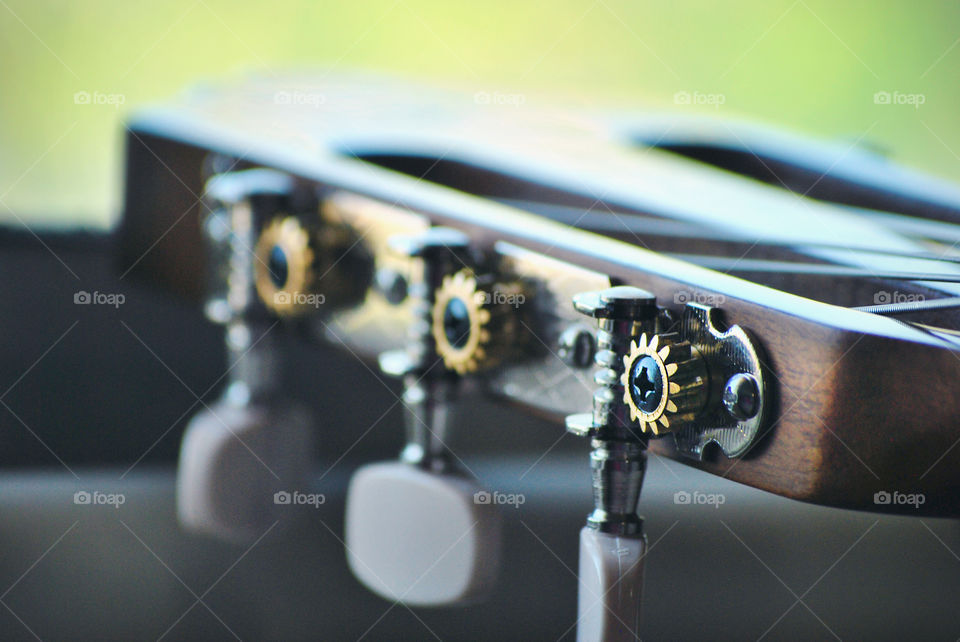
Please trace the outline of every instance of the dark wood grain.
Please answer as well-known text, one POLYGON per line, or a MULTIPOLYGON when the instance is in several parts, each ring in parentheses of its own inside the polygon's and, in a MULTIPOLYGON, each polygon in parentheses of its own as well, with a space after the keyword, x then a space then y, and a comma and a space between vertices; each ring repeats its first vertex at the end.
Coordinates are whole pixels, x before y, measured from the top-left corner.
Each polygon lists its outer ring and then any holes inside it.
MULTIPOLYGON (((501 240, 609 275, 614 281, 651 289, 662 304, 680 311, 671 301, 680 288, 722 297, 725 322, 742 325, 758 337, 764 351, 773 408, 762 438, 743 459, 731 460, 714 453, 701 463, 678 456, 668 439, 653 441, 650 449, 726 478, 799 500, 854 508, 943 515, 960 513, 960 396, 952 392, 960 377, 960 352, 953 346, 896 321, 840 308, 677 261, 631 244, 629 234, 607 238, 332 153, 313 153, 325 144, 322 136, 304 148, 251 126, 244 115, 226 123, 213 108, 193 112, 180 108, 147 116, 133 123, 128 152, 128 182, 123 232, 125 264, 187 295, 201 292, 202 255, 196 216, 191 213, 191 192, 199 193, 204 149, 286 171, 320 188, 350 191, 422 213, 435 224, 455 226, 467 233, 478 247, 488 249, 501 240), (924 493, 922 507, 875 505, 874 492, 924 493)), ((827 300, 849 299, 852 286, 829 282, 827 300)), ((542 193, 563 201, 562 177, 544 181, 542 193)), ((589 187, 571 185, 569 202, 583 205, 589 199, 589 187)), ((645 212, 645 204, 625 202, 622 196, 609 204, 645 212)), ((741 206, 748 208, 754 205, 755 191, 744 186, 741 206)), ((483 191, 498 192, 496 177, 487 176, 483 191)), ((535 196, 536 183, 523 183, 523 198, 535 196)), ((690 189, 688 176, 678 176, 678 189, 690 189)), ((763 208, 775 202, 764 196, 763 208)), ((597 196, 588 207, 604 202, 597 196)))

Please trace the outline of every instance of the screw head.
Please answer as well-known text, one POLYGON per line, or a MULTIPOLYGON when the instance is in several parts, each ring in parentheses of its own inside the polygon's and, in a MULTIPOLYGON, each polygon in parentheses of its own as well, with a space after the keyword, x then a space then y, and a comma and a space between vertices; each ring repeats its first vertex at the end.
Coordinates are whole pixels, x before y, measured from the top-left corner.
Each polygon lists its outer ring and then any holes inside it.
POLYGON ((558 355, 564 363, 572 367, 583 369, 591 366, 596 352, 596 340, 592 332, 582 326, 574 326, 565 330, 559 338, 558 355))
POLYGON ((466 303, 460 298, 456 297, 450 299, 443 311, 443 332, 450 345, 457 349, 463 349, 469 341, 472 327, 469 310, 466 303))
POLYGON ((394 270, 386 268, 380 268, 375 275, 375 286, 388 302, 393 305, 397 305, 405 300, 408 294, 408 284, 406 278, 401 274, 394 270))
POLYGON ((730 378, 726 384, 722 398, 723 405, 731 415, 739 421, 745 421, 756 416, 760 407, 760 397, 759 386, 756 378, 750 374, 738 373, 730 378))
POLYGON ((636 360, 629 377, 630 392, 635 403, 640 410, 647 413, 652 413, 659 407, 664 393, 663 382, 657 360, 648 355, 636 360))
POLYGON ((288 279, 289 269, 289 265, 287 255, 283 247, 279 245, 274 245, 269 252, 267 265, 269 277, 275 288, 279 289, 283 289, 288 279))

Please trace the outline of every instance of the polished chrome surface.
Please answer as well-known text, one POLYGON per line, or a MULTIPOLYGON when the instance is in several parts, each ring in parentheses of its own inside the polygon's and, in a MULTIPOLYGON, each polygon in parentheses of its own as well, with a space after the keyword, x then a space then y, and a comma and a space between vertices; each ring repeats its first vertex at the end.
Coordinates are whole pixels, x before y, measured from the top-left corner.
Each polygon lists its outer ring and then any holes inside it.
POLYGON ((622 535, 636 535, 642 532, 642 520, 635 514, 646 468, 646 455, 645 444, 637 442, 614 441, 594 439, 592 443, 591 461, 592 481, 595 509, 588 517, 587 525, 600 531, 622 535))
POLYGON ((736 325, 724 330, 720 330, 720 310, 701 304, 687 303, 680 328, 682 337, 695 346, 707 363, 711 383, 710 398, 703 413, 674 434, 679 452, 697 459, 702 459, 707 444, 716 443, 727 457, 737 457, 746 453, 755 440, 766 417, 769 406, 767 386, 757 343, 744 329, 736 325), (721 402, 723 386, 737 374, 747 374, 756 381, 758 392, 753 416, 739 420, 730 413, 721 402))
POLYGON ((508 362, 489 376, 488 387, 493 392, 510 398, 536 409, 541 409, 558 414, 572 414, 591 406, 594 385, 591 370, 568 365, 563 356, 564 344, 560 339, 569 328, 577 327, 590 334, 595 331, 584 323, 584 317, 576 312, 570 301, 576 293, 609 287, 609 277, 500 241, 494 248, 502 258, 503 269, 521 280, 525 285, 526 298, 522 304, 525 319, 517 330, 528 349, 521 359, 508 362))

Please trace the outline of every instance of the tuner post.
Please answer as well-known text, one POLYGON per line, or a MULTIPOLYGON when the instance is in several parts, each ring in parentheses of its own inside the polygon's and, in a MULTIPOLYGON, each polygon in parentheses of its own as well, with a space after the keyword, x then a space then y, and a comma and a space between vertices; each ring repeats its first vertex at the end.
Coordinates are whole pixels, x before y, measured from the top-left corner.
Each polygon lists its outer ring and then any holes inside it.
POLYGON ((600 368, 594 377, 600 387, 593 396, 593 414, 572 415, 567 418, 567 429, 577 435, 590 437, 592 446, 591 461, 595 507, 588 519, 588 526, 599 531, 624 535, 633 535, 641 533, 641 521, 635 512, 646 466, 646 435, 637 431, 631 418, 631 408, 625 401, 625 359, 636 336, 657 330, 658 311, 654 295, 638 288, 619 286, 602 291, 582 293, 574 297, 574 306, 580 312, 596 319, 598 324, 596 362, 600 368))
MULTIPOLYGON (((646 541, 637 507, 646 467, 647 433, 636 428, 633 409, 628 402, 631 386, 628 357, 638 338, 656 333, 660 316, 654 295, 642 289, 626 286, 617 286, 605 290, 578 294, 573 301, 576 310, 598 321, 595 381, 600 385, 593 397, 593 412, 568 416, 566 422, 569 432, 591 438, 591 463, 594 506, 580 535, 578 640, 626 641, 638 639, 643 567, 646 541)), ((667 390, 654 386, 637 394, 666 394, 667 390)))
POLYGON ((446 278, 468 260, 469 240, 463 233, 453 229, 436 227, 416 237, 397 237, 390 240, 392 250, 407 257, 421 259, 423 266, 423 280, 411 284, 409 294, 415 302, 406 348, 381 354, 379 360, 381 370, 390 376, 402 378, 404 385, 403 401, 407 442, 400 459, 408 464, 437 472, 447 470, 451 464, 449 452, 444 444, 454 401, 460 389, 459 377, 440 367, 441 360, 433 328, 437 296, 446 278))
POLYGON ((496 344, 491 332, 496 315, 478 297, 468 236, 456 230, 436 226, 417 236, 391 238, 390 246, 395 252, 422 261, 422 279, 409 285, 409 294, 414 302, 406 348, 382 353, 378 362, 385 373, 402 379, 406 443, 399 460, 362 466, 352 478, 347 495, 346 535, 348 562, 355 576, 374 592, 390 600, 428 607, 473 602, 493 589, 499 566, 502 516, 495 507, 474 500, 483 489, 477 481, 463 472, 445 443, 458 405, 456 400, 467 377, 487 363, 487 348, 496 344), (449 552, 437 560, 437 551, 449 552))
MULTIPOLYGON (((204 310, 209 320, 223 326, 227 360, 227 384, 221 399, 207 405, 191 419, 183 436, 177 472, 177 514, 183 527, 233 541, 249 541, 261 535, 277 516, 273 497, 283 484, 296 489, 308 475, 313 441, 308 413, 283 398, 280 376, 278 340, 268 316, 256 303, 263 298, 263 283, 259 283, 263 256, 255 250, 258 222, 284 209, 295 188, 290 176, 270 170, 247 170, 216 175, 207 182, 206 197, 212 208, 203 223, 208 261, 208 287, 204 310)), ((315 258, 292 218, 283 230, 287 251, 303 250, 297 269, 305 276, 315 258)), ((280 229, 274 226, 272 233, 280 245, 280 229)), ((292 266, 284 264, 284 280, 292 266)), ((273 267, 279 270, 275 255, 273 267)))
POLYGON ((748 332, 736 325, 725 328, 720 310, 694 303, 686 304, 678 332, 664 331, 670 323, 666 311, 658 309, 654 295, 636 287, 621 286, 574 295, 574 309, 598 321, 595 381, 600 385, 593 397, 593 412, 567 416, 567 430, 591 439, 591 460, 594 507, 581 534, 579 609, 581 617, 578 640, 637 640, 642 579, 642 559, 646 546, 641 520, 636 511, 645 471, 648 439, 672 434, 681 453, 702 459, 704 447, 715 442, 727 457, 743 455, 756 437, 767 407, 759 347, 748 332))

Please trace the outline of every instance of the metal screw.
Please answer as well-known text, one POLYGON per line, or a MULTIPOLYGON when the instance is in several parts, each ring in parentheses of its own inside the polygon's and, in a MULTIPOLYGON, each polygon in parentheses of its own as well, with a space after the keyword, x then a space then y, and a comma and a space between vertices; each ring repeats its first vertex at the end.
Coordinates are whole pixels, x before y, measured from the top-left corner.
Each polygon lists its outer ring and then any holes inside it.
POLYGON ((726 384, 722 398, 723 404, 729 413, 740 422, 755 417, 759 409, 759 386, 755 377, 749 374, 739 373, 730 378, 726 384))
POLYGON ((408 294, 408 286, 407 281, 404 276, 395 270, 386 268, 382 268, 376 272, 375 279, 375 287, 385 298, 391 305, 397 305, 405 300, 408 294))
POLYGON ((592 332, 583 326, 572 326, 564 331, 559 338, 558 356, 569 366, 582 369, 588 367, 592 364, 596 350, 596 340, 592 332))

